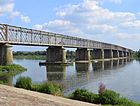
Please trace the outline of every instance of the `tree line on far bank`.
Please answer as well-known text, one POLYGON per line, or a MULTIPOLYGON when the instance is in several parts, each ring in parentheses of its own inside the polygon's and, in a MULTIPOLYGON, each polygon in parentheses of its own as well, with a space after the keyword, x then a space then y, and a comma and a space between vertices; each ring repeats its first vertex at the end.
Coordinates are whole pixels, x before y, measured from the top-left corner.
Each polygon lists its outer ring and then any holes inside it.
POLYGON ((140 59, 140 49, 134 53, 134 57, 137 59, 140 59))
MULTIPOLYGON (((48 52, 44 51, 14 51, 13 54, 15 58, 31 58, 40 59, 44 59, 42 58, 46 59, 46 53, 48 52)), ((67 50, 67 54, 66 55, 67 59, 74 59, 75 57, 75 51, 73 51, 67 50)), ((134 53, 133 57, 137 59, 140 59, 140 49, 134 53)))
MULTIPOLYGON (((15 51, 13 52, 14 58, 29 58, 33 59, 31 58, 36 59, 44 59, 42 58, 46 59, 46 53, 48 52, 44 51, 15 51)), ((67 54, 66 55, 67 59, 74 59, 75 57, 75 52, 73 51, 67 50, 67 54)))

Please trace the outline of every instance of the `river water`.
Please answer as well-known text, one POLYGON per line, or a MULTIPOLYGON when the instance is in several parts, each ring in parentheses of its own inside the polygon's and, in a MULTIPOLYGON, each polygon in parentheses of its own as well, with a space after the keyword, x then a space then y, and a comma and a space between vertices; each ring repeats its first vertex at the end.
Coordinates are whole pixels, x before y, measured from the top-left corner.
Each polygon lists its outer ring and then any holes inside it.
POLYGON ((16 83, 16 79, 21 76, 27 76, 31 78, 34 84, 35 83, 36 83, 48 81, 55 81, 59 83, 63 84, 65 92, 64 91, 65 95, 67 95, 72 92, 76 89, 79 88, 83 88, 96 93, 98 92, 98 88, 101 83, 105 84, 105 85, 107 89, 111 89, 121 94, 121 96, 126 97, 130 99, 135 101, 140 102, 140 62, 135 60, 128 59, 124 59, 108 61, 104 61, 88 63, 73 63, 73 65, 67 66, 56 66, 52 65, 46 66, 39 66, 39 62, 45 60, 38 60, 18 59, 14 59, 14 63, 19 64, 27 68, 27 71, 17 75, 13 78, 11 82, 14 84, 16 83))

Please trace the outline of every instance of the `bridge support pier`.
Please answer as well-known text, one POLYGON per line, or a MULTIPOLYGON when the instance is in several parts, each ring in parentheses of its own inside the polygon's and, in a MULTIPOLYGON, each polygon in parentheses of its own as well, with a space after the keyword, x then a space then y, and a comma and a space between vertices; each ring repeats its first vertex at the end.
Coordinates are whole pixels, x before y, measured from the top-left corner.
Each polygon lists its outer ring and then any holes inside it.
POLYGON ((127 57, 127 55, 126 51, 123 51, 124 57, 127 57))
POLYGON ((123 51, 119 51, 119 57, 122 58, 124 57, 124 55, 123 51))
POLYGON ((1 44, 0 47, 0 65, 8 65, 13 63, 13 59, 12 46, 9 44, 1 44))
POLYGON ((112 49, 104 49, 104 56, 105 60, 107 58, 113 58, 113 54, 112 49))
POLYGON ((131 53, 129 51, 128 53, 128 57, 131 57, 131 53))
POLYGON ((131 57, 130 56, 129 52, 126 52, 127 57, 131 57))
POLYGON ((51 63, 65 63, 66 61, 66 51, 63 47, 59 47, 52 46, 48 47, 47 52, 47 56, 46 54, 47 58, 46 56, 46 62, 51 63))
POLYGON ((93 54, 92 52, 93 58, 94 59, 104 59, 104 50, 102 49, 93 49, 93 54))
POLYGON ((118 50, 112 50, 113 54, 113 58, 119 58, 119 54, 118 50))
POLYGON ((75 58, 76 56, 75 60, 78 61, 90 61, 90 50, 86 48, 77 48, 76 53, 76 54, 75 58))

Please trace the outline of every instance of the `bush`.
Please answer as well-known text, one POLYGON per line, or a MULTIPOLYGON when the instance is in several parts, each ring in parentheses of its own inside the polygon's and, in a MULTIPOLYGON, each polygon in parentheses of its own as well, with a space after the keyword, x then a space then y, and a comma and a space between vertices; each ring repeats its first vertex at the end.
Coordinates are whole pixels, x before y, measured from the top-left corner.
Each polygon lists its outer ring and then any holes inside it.
POLYGON ((105 90, 105 91, 99 94, 99 100, 101 104, 110 104, 114 105, 117 104, 117 101, 119 97, 119 94, 111 90, 105 90))
POLYGON ((92 94, 94 93, 89 92, 86 90, 80 89, 75 90, 72 94, 71 96, 70 94, 70 98, 73 99, 87 102, 94 103, 98 103, 98 98, 99 98, 97 94, 92 94))
POLYGON ((19 79, 18 77, 15 87, 22 88, 29 90, 35 91, 39 92, 44 93, 55 95, 59 95, 60 96, 61 95, 62 97, 63 91, 63 87, 60 85, 56 83, 52 82, 46 82, 39 84, 32 84, 32 82, 31 78, 27 77, 20 77, 19 79))
POLYGON ((140 106, 140 104, 138 104, 132 101, 127 99, 128 98, 119 98, 117 102, 117 105, 126 106, 140 106))
POLYGON ((5 75, 14 76, 22 72, 27 70, 27 69, 21 66, 16 64, 11 64, 13 65, 0 66, 0 75, 5 75))
POLYGON ((31 78, 27 77, 19 77, 17 80, 15 87, 22 88, 29 90, 31 90, 32 82, 31 78))
POLYGON ((56 95, 60 95, 58 96, 62 95, 63 89, 61 85, 60 87, 60 85, 53 82, 44 82, 46 83, 36 84, 32 85, 32 89, 33 91, 37 91, 43 93, 51 94, 56 95))
POLYGON ((98 94, 95 94, 86 90, 80 89, 78 89, 74 91, 69 97, 69 98, 82 101, 87 102, 98 104, 103 104, 105 106, 113 106, 111 105, 115 106, 113 105, 118 106, 140 106, 140 104, 139 104, 127 99, 128 98, 124 98, 120 97, 121 96, 117 93, 111 90, 102 90, 104 91, 98 94))

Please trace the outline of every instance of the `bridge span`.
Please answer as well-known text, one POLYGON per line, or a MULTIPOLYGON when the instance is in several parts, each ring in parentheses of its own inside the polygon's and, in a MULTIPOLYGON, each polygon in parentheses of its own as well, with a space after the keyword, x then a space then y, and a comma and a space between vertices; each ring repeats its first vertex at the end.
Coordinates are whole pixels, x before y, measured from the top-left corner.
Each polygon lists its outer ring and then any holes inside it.
POLYGON ((0 65, 12 64, 13 59, 12 46, 13 45, 18 45, 37 46, 48 46, 47 52, 46 54, 47 56, 46 61, 49 62, 60 62, 65 63, 66 61, 66 54, 65 47, 70 48, 77 48, 76 52, 76 56, 75 60, 78 61, 90 61, 92 56, 93 58, 91 59, 97 59, 116 58, 122 58, 131 57, 131 54, 134 52, 131 49, 116 45, 102 42, 86 39, 60 34, 31 29, 27 28, 20 27, 4 24, 0 24, 0 65))

